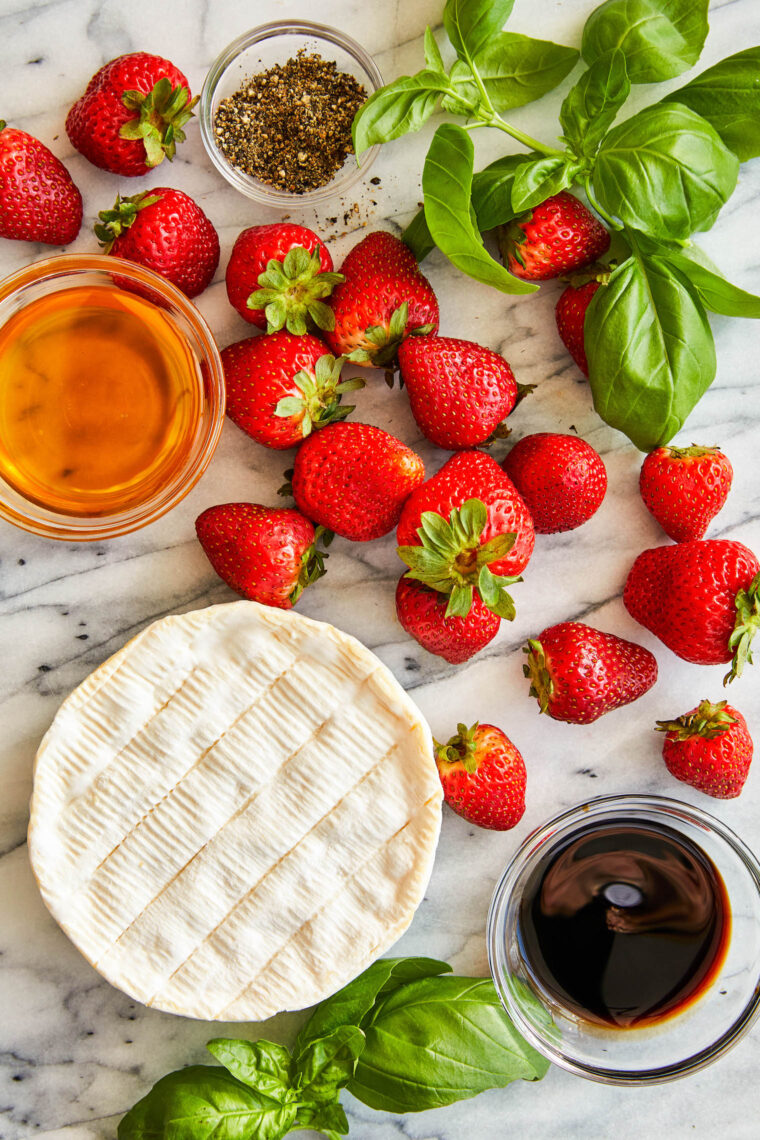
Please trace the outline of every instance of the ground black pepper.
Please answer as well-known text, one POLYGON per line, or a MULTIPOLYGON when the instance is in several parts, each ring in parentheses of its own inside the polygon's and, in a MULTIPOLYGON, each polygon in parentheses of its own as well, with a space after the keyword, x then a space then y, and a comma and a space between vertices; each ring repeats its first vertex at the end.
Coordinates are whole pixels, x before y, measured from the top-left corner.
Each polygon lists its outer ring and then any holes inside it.
POLYGON ((234 94, 221 101, 215 117, 214 129, 216 144, 234 167, 280 190, 300 194, 327 184, 342 166, 348 154, 353 153, 351 126, 355 113, 367 97, 366 90, 353 75, 338 70, 335 63, 303 49, 284 64, 247 78, 234 94))

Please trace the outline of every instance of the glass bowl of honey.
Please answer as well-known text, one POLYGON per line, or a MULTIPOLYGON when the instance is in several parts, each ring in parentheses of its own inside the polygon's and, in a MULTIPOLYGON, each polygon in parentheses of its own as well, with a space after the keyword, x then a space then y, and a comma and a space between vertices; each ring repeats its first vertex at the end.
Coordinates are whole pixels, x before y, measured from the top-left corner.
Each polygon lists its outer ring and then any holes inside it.
POLYGON ((224 415, 224 379, 220 357, 210 330, 194 305, 168 281, 142 266, 112 256, 80 254, 53 257, 34 263, 0 282, 0 517, 28 531, 51 538, 79 541, 102 539, 124 534, 157 520, 183 498, 206 469, 220 436, 224 415))
POLYGON ((692 806, 659 796, 601 796, 556 817, 528 837, 497 884, 488 918, 488 954, 493 979, 507 1013, 525 1038, 552 1062, 580 1076, 615 1085, 653 1085, 685 1076, 715 1061, 742 1037, 760 1010, 760 864, 743 842, 723 822, 692 806))

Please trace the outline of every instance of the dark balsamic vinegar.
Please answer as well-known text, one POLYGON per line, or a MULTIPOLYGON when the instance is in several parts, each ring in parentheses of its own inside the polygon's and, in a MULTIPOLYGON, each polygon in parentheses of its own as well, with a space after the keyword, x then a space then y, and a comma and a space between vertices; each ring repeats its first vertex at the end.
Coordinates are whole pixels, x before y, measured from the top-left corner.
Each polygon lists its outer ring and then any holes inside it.
POLYGON ((522 895, 518 934, 524 959, 538 984, 566 1009, 588 1021, 614 1028, 634 1028, 650 1025, 683 1010, 706 990, 723 964, 730 936, 730 907, 721 876, 705 852, 676 831, 667 827, 624 820, 605 825, 591 825, 551 850, 536 867, 522 895))

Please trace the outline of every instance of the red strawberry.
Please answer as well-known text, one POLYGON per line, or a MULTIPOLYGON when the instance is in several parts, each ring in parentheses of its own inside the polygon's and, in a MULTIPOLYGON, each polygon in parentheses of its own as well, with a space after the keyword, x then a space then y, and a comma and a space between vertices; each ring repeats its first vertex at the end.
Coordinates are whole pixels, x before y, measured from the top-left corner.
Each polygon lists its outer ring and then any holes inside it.
POLYGON ((145 266, 164 276, 191 298, 203 292, 212 280, 219 261, 219 240, 216 230, 200 207, 184 192, 166 187, 157 187, 151 191, 124 198, 118 196, 113 209, 99 212, 100 223, 93 228, 105 252, 145 266))
POLYGON ((285 223, 249 227, 240 233, 234 244, 226 272, 226 288, 230 302, 244 320, 272 333, 284 327, 296 336, 307 332, 307 318, 319 329, 325 330, 334 328, 334 317, 331 309, 322 301, 344 277, 333 271, 333 263, 328 249, 314 232, 301 225, 285 223))
POLYGON ((423 648, 453 664, 463 663, 486 646, 495 636, 501 624, 500 617, 486 607, 476 593, 473 598, 472 605, 467 616, 446 616, 448 599, 446 595, 409 579, 404 574, 399 581, 396 592, 396 608, 400 624, 423 648))
POLYGON ((245 597, 263 604, 285 609, 291 608, 305 588, 325 573, 324 559, 328 556, 315 547, 322 533, 296 509, 272 508, 250 503, 229 503, 211 507, 196 519, 197 536, 216 573, 234 590, 245 597))
POLYGON ((197 98, 191 99, 188 81, 182 72, 166 59, 143 52, 135 52, 118 57, 106 64, 93 76, 81 98, 71 107, 66 120, 66 130, 72 145, 96 166, 116 174, 132 177, 143 175, 166 158, 173 159, 177 144, 185 140, 183 127, 192 116, 197 98))
POLYGON ((697 664, 717 664, 732 661, 732 667, 724 680, 724 684, 740 674, 745 663, 751 663, 751 640, 760 623, 760 562, 744 544, 730 540, 693 540, 674 545, 645 550, 635 560, 625 583, 623 601, 632 617, 655 635, 679 657, 697 664))
POLYGON ((589 444, 576 436, 547 433, 538 433, 524 437, 514 446, 503 461, 502 466, 528 505, 536 533, 548 534, 575 529, 587 521, 599 509, 607 488, 607 473, 601 457, 589 444))
POLYGON ((228 346, 221 353, 226 385, 226 413, 234 423, 259 443, 271 448, 284 449, 296 446, 315 428, 342 419, 354 410, 353 406, 340 406, 342 393, 364 387, 363 379, 339 380, 343 360, 335 360, 321 340, 312 335, 296 336, 282 330, 269 336, 250 337, 228 346))
POLYGON ((439 316, 437 300, 427 279, 423 276, 413 255, 403 241, 384 231, 376 231, 368 235, 349 252, 340 268, 345 280, 334 288, 329 304, 335 316, 335 329, 326 332, 326 340, 335 354, 347 355, 358 364, 388 368, 394 365, 398 346, 408 336, 437 332, 439 316))
POLYGON ((468 729, 463 723, 458 725, 458 733, 445 745, 436 743, 436 761, 446 802, 452 810, 469 822, 487 829, 503 831, 513 828, 524 815, 525 805, 526 771, 524 761, 519 751, 502 730, 493 725, 477 723, 468 729))
POLYGON ((702 538, 710 522, 724 505, 732 483, 733 471, 730 461, 717 447, 703 447, 693 445, 685 448, 661 447, 647 455, 642 465, 640 477, 640 492, 645 505, 669 537, 678 542, 702 538))
POLYGON ((343 537, 357 541, 369 541, 388 533, 397 523, 403 504, 414 489, 424 478, 424 466, 419 456, 398 439, 376 427, 361 423, 332 423, 308 438, 296 454, 292 482, 293 495, 298 508, 310 518, 343 537))
POLYGON ((413 492, 402 511, 397 533, 399 555, 410 568, 406 575, 449 597, 445 617, 466 617, 474 600, 479 597, 487 607, 510 621, 515 615, 514 603, 505 588, 518 580, 532 553, 535 539, 529 511, 513 484, 492 457, 477 451, 463 451, 451 457, 438 472, 413 492))
POLYGON ((743 715, 724 701, 714 704, 704 699, 698 707, 673 721, 657 721, 657 729, 667 733, 663 745, 663 758, 670 773, 678 779, 707 794, 720 799, 734 798, 740 794, 747 777, 753 754, 753 744, 743 715))
POLYGON ((584 341, 584 326, 586 311, 600 284, 596 279, 576 287, 571 284, 567 286, 560 296, 556 304, 555 315, 559 335, 576 364, 587 378, 589 374, 589 370, 584 341))
POLYGON ((538 699, 540 710, 555 719, 576 724, 592 723, 605 713, 636 700, 650 689, 657 679, 657 662, 653 655, 642 646, 578 622, 565 622, 545 629, 537 638, 529 640, 524 652, 529 656, 522 670, 531 681, 530 694, 538 699))
POLYGON ((603 225, 578 199, 566 191, 562 191, 543 202, 524 215, 499 228, 499 242, 505 264, 516 277, 531 280, 550 279, 584 266, 595 260, 609 248, 610 235, 603 225))
POLYGON ((510 366, 500 355, 471 341, 435 336, 408 337, 398 348, 398 357, 402 380, 406 387, 415 420, 425 436, 440 447, 456 450, 470 448, 492 437, 508 435, 503 423, 517 402, 518 388, 510 366))
POLYGON ((0 120, 0 237, 56 245, 65 245, 76 239, 81 226, 83 209, 81 195, 63 164, 42 142, 23 131, 7 127, 4 121, 0 120))

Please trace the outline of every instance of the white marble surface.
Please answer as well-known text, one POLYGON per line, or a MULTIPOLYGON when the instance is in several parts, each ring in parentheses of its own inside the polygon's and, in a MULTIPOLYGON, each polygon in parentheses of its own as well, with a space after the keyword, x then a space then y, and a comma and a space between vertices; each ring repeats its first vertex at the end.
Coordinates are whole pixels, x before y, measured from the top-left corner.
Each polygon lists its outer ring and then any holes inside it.
MULTIPOLYGON (((493 884, 521 839, 549 815, 595 794, 636 791, 672 794, 713 811, 760 849, 760 772, 755 770, 738 802, 715 803, 670 779, 661 761, 653 720, 683 712, 704 696, 720 698, 722 669, 684 665, 631 621, 620 603, 624 576, 638 550, 664 539, 637 497, 638 452, 594 416, 588 390, 557 339, 552 316, 558 287, 550 282, 535 298, 511 299, 465 280, 436 253, 425 265, 441 301, 442 332, 476 339, 506 354, 520 381, 539 386, 514 416, 515 437, 537 430, 579 430, 605 457, 611 482, 608 497, 594 520, 573 534, 540 539, 524 583, 515 589, 518 617, 468 666, 453 668, 419 650, 394 621, 393 593, 400 568, 392 537, 362 546, 336 540, 327 578, 306 593, 299 608, 361 637, 410 689, 439 737, 458 720, 487 719, 502 725, 523 751, 529 771, 527 812, 518 829, 505 835, 478 831, 446 811, 436 867, 426 900, 396 951, 448 958, 459 973, 486 974, 484 921, 493 884), (573 618, 640 640, 658 655, 661 680, 643 700, 584 729, 539 718, 521 674, 521 643, 552 622, 573 618)), ((193 521, 202 508, 229 499, 273 500, 285 461, 259 447, 228 423, 210 470, 188 499, 170 515, 137 534, 107 543, 76 546, 49 542, 0 525, 0 1138, 113 1138, 118 1118, 163 1072, 204 1058, 204 1041, 220 1028, 143 1009, 104 982, 59 931, 40 901, 27 861, 25 836, 33 754, 60 701, 85 675, 136 631, 158 616, 229 599, 233 594, 216 579, 194 538, 193 521)), ((86 222, 74 250, 95 249, 89 225, 117 194, 167 182, 195 195, 220 231, 223 258, 216 282, 198 302, 223 345, 248 333, 226 301, 222 273, 235 235, 246 225, 275 219, 224 184, 204 155, 196 124, 175 163, 140 181, 114 179, 72 152, 63 129, 65 112, 96 68, 115 55, 137 48, 166 54, 185 70, 195 91, 219 49, 249 25, 304 14, 346 29, 372 49, 386 78, 420 67, 422 31, 440 20, 442 0, 366 4, 361 0, 272 0, 243 5, 227 0, 166 0, 162 5, 125 5, 117 0, 0 0, 0 64, 3 118, 43 139, 65 161, 84 194, 86 222)), ((437 1112, 399 1117, 375 1113, 344 1095, 354 1136, 363 1140, 493 1140, 508 1135, 545 1139, 654 1136, 755 1138, 760 1035, 759 1025, 734 1052, 711 1069, 676 1085, 630 1092, 594 1085, 553 1069, 540 1086, 519 1084, 437 1112)), ((736 468, 735 489, 710 534, 736 537, 760 551, 757 456, 760 421, 760 327, 716 317, 719 375, 680 439, 722 444, 736 468)), ((703 246, 744 287, 760 290, 760 161, 742 167, 739 187, 703 246)), ((428 129, 383 151, 372 173, 380 176, 351 223, 399 229, 415 211, 428 129)), ((510 28, 576 45, 592 0, 517 0, 510 28)), ((730 0, 711 6, 711 35, 700 68, 760 39, 760 7, 755 0, 730 0)), ((418 446, 432 472, 445 457, 419 438, 404 398, 374 378, 357 399, 360 415, 418 446)), ((556 123, 557 95, 513 114, 520 127, 549 139, 556 123)), ((731 689, 760 740, 757 667, 731 689)), ((52 251, 6 240, 0 249, 2 275, 52 251)), ((228 1028, 287 1040, 300 1018, 292 1014, 261 1025, 228 1028)), ((354 232, 331 243, 338 260, 360 235, 354 232)), ((497 153, 502 140, 481 141, 483 164, 497 153)), ((351 206, 355 196, 322 212, 323 220, 351 206)), ((652 97, 638 87, 639 104, 652 97)))

